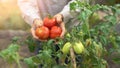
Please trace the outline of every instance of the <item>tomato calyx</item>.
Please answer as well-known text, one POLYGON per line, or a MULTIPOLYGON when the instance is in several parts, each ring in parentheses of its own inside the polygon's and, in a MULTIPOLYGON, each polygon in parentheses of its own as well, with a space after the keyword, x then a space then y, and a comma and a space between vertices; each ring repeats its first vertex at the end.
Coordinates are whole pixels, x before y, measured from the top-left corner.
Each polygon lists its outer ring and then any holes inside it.
POLYGON ((53 18, 54 17, 49 14, 46 16, 50 19, 51 19, 53 18))

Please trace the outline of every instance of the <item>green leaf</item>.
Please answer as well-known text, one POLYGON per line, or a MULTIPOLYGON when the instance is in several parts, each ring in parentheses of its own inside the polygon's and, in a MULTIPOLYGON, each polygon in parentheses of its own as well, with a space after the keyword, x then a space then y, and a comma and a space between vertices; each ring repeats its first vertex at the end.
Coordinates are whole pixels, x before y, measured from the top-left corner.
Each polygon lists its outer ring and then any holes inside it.
POLYGON ((30 52, 34 52, 35 48, 36 46, 37 48, 37 41, 36 41, 30 36, 28 36, 25 42, 28 46, 30 52))
POLYGON ((117 21, 117 20, 116 16, 112 15, 109 15, 104 18, 113 24, 111 25, 115 25, 117 21))
POLYGON ((6 61, 10 64, 16 62, 18 64, 18 68, 21 68, 20 61, 20 57, 18 51, 20 46, 16 44, 10 44, 8 48, 5 49, 0 52, 0 56, 6 61))
POLYGON ((70 10, 75 10, 76 8, 76 4, 77 3, 73 2, 71 3, 70 4, 70 10))
POLYGON ((115 63, 120 64, 120 55, 118 58, 114 58, 112 59, 115 63))
POLYGON ((31 57, 29 58, 25 58, 24 61, 28 66, 30 68, 37 68, 37 67, 34 63, 31 57))
POLYGON ((32 59, 34 63, 39 64, 42 62, 40 58, 37 56, 33 56, 32 59))
POLYGON ((17 43, 17 41, 21 38, 16 36, 12 38, 12 43, 17 43))
POLYGON ((107 40, 105 36, 100 36, 99 39, 100 37, 100 42, 105 45, 107 45, 107 40))
POLYGON ((49 46, 53 45, 54 40, 53 39, 49 39, 51 40, 47 41, 47 46, 49 46))
POLYGON ((91 10, 87 9, 85 9, 79 14, 78 19, 79 19, 84 22, 84 21, 88 19, 88 17, 92 14, 91 10))
POLYGON ((97 4, 93 6, 90 7, 92 8, 90 8, 92 12, 94 12, 100 9, 102 7, 98 4, 97 4))

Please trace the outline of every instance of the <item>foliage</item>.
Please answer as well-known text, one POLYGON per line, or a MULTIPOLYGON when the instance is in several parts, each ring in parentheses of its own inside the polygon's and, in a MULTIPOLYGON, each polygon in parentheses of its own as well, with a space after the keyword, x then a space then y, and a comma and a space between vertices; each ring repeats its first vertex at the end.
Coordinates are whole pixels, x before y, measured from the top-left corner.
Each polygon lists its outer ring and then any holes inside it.
MULTIPOLYGON (((77 1, 70 3, 70 7, 71 13, 78 13, 76 17, 78 19, 79 23, 79 25, 75 26, 69 31, 66 34, 64 39, 56 38, 57 39, 52 39, 39 43, 42 45, 37 45, 35 40, 29 36, 25 42, 25 44, 27 44, 31 52, 34 52, 35 48, 42 48, 40 49, 38 54, 27 58, 24 58, 24 62, 27 64, 29 68, 36 68, 39 66, 43 67, 42 68, 108 68, 108 63, 106 57, 108 57, 115 53, 117 56, 112 58, 111 60, 114 62, 119 64, 120 62, 120 57, 119 59, 120 53, 120 36, 117 32, 115 28, 115 26, 119 21, 118 17, 120 14, 120 6, 119 4, 113 5, 115 6, 99 5, 100 4, 92 5, 88 4, 90 3, 84 2, 80 2, 79 0, 75 0, 77 1), (94 20, 94 17, 92 17, 93 19, 89 18, 93 15, 99 11, 101 11, 105 13, 105 16, 101 19, 98 20, 100 21, 94 21, 94 25, 91 25, 93 21, 90 20, 94 20), (83 48, 81 52, 80 50, 80 54, 77 54, 74 49, 72 53, 71 51, 72 47, 74 47, 75 46, 77 42, 81 42, 82 48, 84 45, 84 50, 83 48), (63 48, 66 42, 67 42, 71 44, 70 49, 67 48, 67 50, 70 50, 69 53, 65 54, 62 51, 63 48), (76 65, 76 67, 75 66, 73 67, 73 65, 76 65), (80 12, 77 11, 80 10, 80 12)), ((18 56, 16 56, 16 52, 17 52, 15 48, 11 50, 15 50, 14 52, 12 51, 11 52, 7 51, 9 50, 9 48, 1 52, 0 55, 1 56, 7 60, 9 60, 9 57, 6 55, 9 55, 14 57, 12 58, 10 58, 11 61, 11 59, 16 60, 17 57, 18 60, 18 56), (10 54, 13 52, 13 54, 12 55, 10 54), (13 55, 15 53, 16 58, 14 55, 13 55), (5 55, 4 53, 5 51, 5 55)), ((13 43, 17 41, 15 40, 18 38, 15 38, 13 43)), ((16 48, 18 49, 19 48, 15 47, 16 48)), ((12 46, 11 44, 10 46, 12 46)), ((78 44, 77 46, 79 46, 78 44)))
POLYGON ((19 48, 20 48, 18 44, 10 44, 9 47, 4 50, 3 49, 0 53, 0 57, 4 59, 7 63, 12 64, 15 62, 17 63, 19 68, 21 68, 20 61, 20 56, 18 52, 19 48))
POLYGON ((95 68, 105 68, 107 66, 107 62, 104 58, 106 57, 104 56, 109 56, 113 53, 118 53, 116 54, 120 55, 120 51, 119 53, 120 48, 119 44, 120 44, 118 40, 115 38, 120 37, 118 33, 116 32, 115 28, 114 28, 118 21, 119 23, 119 20, 117 18, 119 14, 119 6, 118 4, 114 6, 98 5, 100 4, 92 5, 92 6, 88 3, 82 3, 78 0, 75 0, 77 1, 72 3, 69 5, 73 7, 69 8, 72 9, 70 10, 76 12, 76 9, 79 10, 77 9, 81 10, 81 11, 78 16, 76 16, 81 23, 77 26, 73 28, 69 34, 71 35, 71 38, 68 40, 75 42, 77 40, 81 40, 84 44, 86 48, 85 52, 81 55, 79 56, 81 56, 83 61, 81 63, 81 67, 84 68, 89 68, 87 67, 92 68, 90 67, 95 68), (102 11, 106 13, 106 17, 105 15, 104 20, 99 21, 101 22, 96 22, 97 24, 93 26, 88 25, 90 24, 90 20, 89 17, 94 13, 98 11, 102 11), (89 42, 90 43, 91 41, 91 44, 87 44, 87 45, 85 44, 89 42), (85 41, 89 39, 90 39, 89 41, 85 41), (70 40, 73 39, 72 41, 70 40))

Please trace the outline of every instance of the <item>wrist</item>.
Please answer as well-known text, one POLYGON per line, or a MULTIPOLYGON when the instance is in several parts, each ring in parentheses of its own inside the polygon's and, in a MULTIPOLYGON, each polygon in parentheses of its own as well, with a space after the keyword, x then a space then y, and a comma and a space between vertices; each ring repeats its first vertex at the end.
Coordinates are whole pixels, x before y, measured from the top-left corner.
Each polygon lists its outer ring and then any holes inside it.
POLYGON ((61 15, 60 13, 62 21, 64 21, 64 17, 62 13, 61 15))
POLYGON ((38 19, 34 19, 33 24, 41 23, 39 22, 42 20, 38 19))

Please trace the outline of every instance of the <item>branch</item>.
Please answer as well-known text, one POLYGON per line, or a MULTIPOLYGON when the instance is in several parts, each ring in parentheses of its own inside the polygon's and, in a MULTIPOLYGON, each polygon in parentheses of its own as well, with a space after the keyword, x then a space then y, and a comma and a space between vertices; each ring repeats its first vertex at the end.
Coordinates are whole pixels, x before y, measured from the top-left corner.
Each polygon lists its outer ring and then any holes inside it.
POLYGON ((71 46, 70 51, 71 61, 73 68, 76 68, 76 63, 74 51, 72 47, 71 46))

